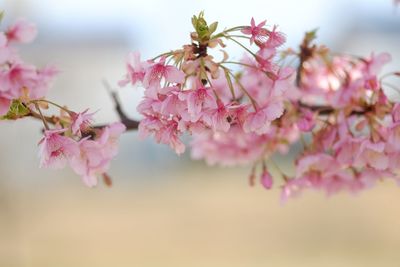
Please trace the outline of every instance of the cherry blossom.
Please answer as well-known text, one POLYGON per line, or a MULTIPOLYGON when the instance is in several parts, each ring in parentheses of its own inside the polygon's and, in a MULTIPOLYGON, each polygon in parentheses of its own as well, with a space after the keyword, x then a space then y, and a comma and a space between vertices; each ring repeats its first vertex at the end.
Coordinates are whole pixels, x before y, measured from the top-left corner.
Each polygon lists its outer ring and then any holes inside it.
POLYGON ((193 159, 204 160, 207 164, 224 166, 245 165, 250 166, 249 185, 255 185, 255 178, 259 177, 259 184, 266 189, 279 188, 283 202, 308 190, 322 191, 328 196, 344 191, 354 194, 374 186, 377 182, 390 179, 400 183, 400 105, 385 95, 386 89, 400 91, 396 86, 386 82, 387 78, 400 77, 400 72, 380 73, 391 60, 389 53, 372 53, 366 56, 354 56, 331 52, 327 46, 316 43, 316 31, 307 32, 298 48, 283 48, 287 37, 276 26, 268 27, 266 21, 256 24, 253 17, 248 25, 218 30, 218 22, 208 24, 203 12, 192 18, 193 30, 190 35, 190 42, 177 49, 168 51, 144 61, 138 51, 130 53, 125 64, 125 72, 118 84, 122 87, 139 85, 144 94, 136 109, 141 115, 141 121, 130 120, 123 110, 114 91, 112 95, 121 122, 102 125, 95 125, 94 114, 87 109, 77 112, 47 99, 47 93, 58 70, 51 66, 38 67, 22 60, 14 44, 31 42, 37 33, 34 25, 22 19, 0 33, 0 115, 2 120, 15 120, 30 117, 41 121, 44 129, 39 145, 40 167, 62 168, 68 165, 88 187, 96 186, 101 176, 110 184, 109 170, 111 162, 117 155, 119 137, 127 130, 137 130, 140 138, 152 137, 157 143, 168 145, 178 156, 188 150, 193 159), (275 153, 284 154, 294 153, 294 173, 280 167, 270 159, 275 153), (239 59, 228 54, 228 46, 235 45, 243 49, 244 55, 239 59), (280 177, 273 177, 268 168, 272 162, 280 177), (56 108, 60 114, 49 113, 56 108), (294 143, 300 144, 291 150, 294 143))

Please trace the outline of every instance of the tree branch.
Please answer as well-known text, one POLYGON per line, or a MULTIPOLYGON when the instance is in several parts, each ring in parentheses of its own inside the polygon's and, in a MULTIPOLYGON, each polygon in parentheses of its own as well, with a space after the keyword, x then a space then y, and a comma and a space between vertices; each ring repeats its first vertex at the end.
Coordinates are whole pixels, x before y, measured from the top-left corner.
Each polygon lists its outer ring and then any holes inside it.
MULTIPOLYGON (((126 129, 129 130, 137 130, 139 125, 139 121, 133 120, 128 117, 122 109, 122 106, 120 102, 116 92, 112 90, 112 89, 109 83, 105 80, 103 80, 103 84, 109 93, 114 103, 115 109, 120 119, 120 122, 125 125, 126 129)), ((106 125, 97 125, 99 126, 95 126, 95 128, 101 128, 105 126, 106 125)))

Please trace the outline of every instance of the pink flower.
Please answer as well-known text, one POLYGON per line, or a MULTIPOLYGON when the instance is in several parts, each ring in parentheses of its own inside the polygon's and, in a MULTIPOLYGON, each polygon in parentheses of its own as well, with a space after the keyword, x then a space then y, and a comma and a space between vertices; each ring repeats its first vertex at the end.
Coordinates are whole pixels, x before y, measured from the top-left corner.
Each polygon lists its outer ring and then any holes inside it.
POLYGON ((271 48, 275 48, 281 46, 284 42, 285 44, 286 39, 283 33, 279 32, 276 31, 277 27, 275 24, 272 30, 273 31, 267 31, 268 39, 265 44, 264 46, 267 47, 271 48))
POLYGON ((273 184, 273 180, 271 174, 267 171, 269 170, 264 170, 261 176, 261 183, 265 189, 271 189, 273 184))
POLYGON ((120 123, 114 123, 101 130, 99 137, 94 140, 86 138, 82 139, 79 143, 79 152, 72 158, 70 163, 71 167, 77 174, 81 176, 84 183, 89 187, 97 186, 97 177, 104 174, 109 168, 110 161, 116 156, 117 152, 118 139, 125 130, 125 126, 120 123))
POLYGON ((244 122, 243 127, 244 132, 247 133, 253 132, 259 134, 263 134, 267 133, 270 125, 270 122, 267 118, 267 116, 265 110, 261 109, 249 114, 244 122))
POLYGON ((178 123, 173 120, 162 121, 160 118, 148 116, 140 122, 139 127, 139 137, 144 138, 152 134, 154 134, 155 139, 157 143, 161 143, 166 144, 173 148, 177 154, 182 154, 185 150, 185 145, 180 141, 179 137, 181 133, 178 128, 178 123))
POLYGON ((31 65, 21 64, 16 64, 11 66, 8 70, 0 72, 0 91, 5 92, 12 98, 18 98, 21 94, 23 88, 31 88, 35 87, 37 78, 37 73, 35 67, 31 65))
POLYGON ((288 179, 282 189, 281 196, 281 200, 282 204, 286 203, 289 198, 292 198, 300 196, 303 190, 310 187, 311 186, 310 182, 306 179, 300 178, 293 179, 295 178, 291 179, 288 179))
POLYGON ((39 141, 40 150, 39 154, 41 159, 40 162, 40 167, 46 167, 58 169, 65 167, 66 163, 79 153, 78 144, 72 139, 61 134, 65 132, 65 128, 60 130, 46 130, 44 133, 44 137, 39 141))
POLYGON ((160 118, 153 116, 145 116, 145 118, 140 121, 138 129, 139 138, 143 139, 151 135, 151 134, 159 132, 164 126, 163 122, 160 119, 160 118))
POLYGON ((3 49, 6 47, 7 43, 7 38, 4 32, 0 32, 0 48, 3 49))
POLYGON ((185 146, 178 137, 180 133, 178 129, 178 124, 176 123, 170 123, 168 126, 164 127, 162 131, 160 133, 160 139, 161 143, 168 144, 169 144, 171 148, 173 148, 177 155, 178 154, 179 155, 185 152, 185 146))
POLYGON ((263 38, 267 37, 267 33, 266 29, 262 28, 265 26, 266 22, 266 20, 260 23, 259 23, 256 27, 254 18, 252 18, 251 21, 251 26, 244 27, 241 31, 244 34, 251 35, 250 40, 250 44, 253 44, 253 42, 260 43, 262 42, 263 38))
POLYGON ((149 66, 145 68, 145 74, 143 80, 143 85, 146 89, 147 88, 152 85, 160 83, 161 79, 165 77, 165 81, 173 83, 182 83, 184 79, 185 76, 183 72, 179 70, 175 67, 170 65, 165 65, 166 58, 162 57, 159 62, 150 64, 149 66))
POLYGON ((8 30, 6 32, 7 37, 10 42, 28 43, 30 42, 35 38, 37 34, 37 30, 35 25, 23 19, 19 19, 14 25, 10 26, 8 30))
POLYGON ((228 131, 230 127, 230 123, 228 122, 229 112, 227 106, 223 104, 220 100, 217 100, 217 107, 212 109, 210 109, 203 115, 203 119, 207 125, 211 127, 215 132, 221 131, 222 132, 226 132, 228 131))
POLYGON ((88 113, 89 109, 86 109, 85 111, 78 113, 72 113, 71 120, 72 118, 71 128, 72 134, 77 135, 81 135, 81 132, 87 130, 92 122, 94 113, 88 113))
POLYGON ((179 98, 180 90, 178 87, 169 87, 167 88, 162 88, 167 90, 165 95, 159 96, 162 100, 160 108, 160 113, 167 118, 171 117, 172 116, 182 116, 185 111, 186 107, 186 103, 179 98))
POLYGON ((400 122, 397 122, 388 128, 388 138, 386 146, 386 150, 390 151, 391 152, 396 152, 400 151, 400 122))
POLYGON ((343 137, 340 141, 336 143, 333 147, 336 153, 335 155, 337 160, 340 164, 349 165, 353 165, 357 154, 358 154, 362 140, 354 138, 349 135, 350 136, 343 137))
POLYGON ((316 123, 315 120, 315 114, 309 110, 307 109, 305 109, 301 111, 301 115, 298 121, 297 122, 297 126, 299 129, 300 130, 304 132, 308 132, 312 130, 314 127, 316 123))
POLYGON ((389 164, 389 160, 388 156, 384 152, 385 146, 385 142, 381 142, 373 143, 368 139, 364 139, 361 144, 358 153, 356 156, 354 165, 363 167, 365 166, 369 166, 377 170, 383 170, 387 169, 389 164))
POLYGON ((48 90, 52 84, 53 81, 55 77, 59 72, 57 68, 53 66, 46 66, 45 68, 39 69, 36 70, 37 74, 36 78, 35 85, 29 88, 28 87, 29 93, 29 97, 33 99, 36 99, 41 98, 46 96, 48 90))
POLYGON ((210 129, 197 132, 193 134, 193 139, 191 143, 191 157, 194 159, 204 159, 208 165, 213 165, 218 164, 223 166, 246 165, 260 158, 264 152, 264 146, 268 139, 267 135, 259 135, 252 133, 244 133, 242 129, 239 125, 235 124, 230 127, 228 132, 215 132, 210 129))
POLYGON ((400 122, 400 103, 395 103, 393 106, 392 113, 391 111, 392 118, 394 123, 400 122))
POLYGON ((253 132, 259 134, 264 134, 268 132, 270 125, 272 121, 278 118, 283 115, 284 109, 282 102, 273 102, 269 104, 264 108, 257 111, 249 114, 245 121, 243 125, 243 129, 246 133, 253 132))
POLYGON ((0 97, 6 98, 12 100, 26 95, 32 99, 36 99, 44 97, 51 82, 57 72, 53 67, 48 67, 41 70, 36 69, 36 67, 31 65, 20 63, 11 65, 8 70, 0 71, 0 97))
POLYGON ((140 57, 140 53, 138 52, 133 52, 128 55, 128 59, 126 65, 127 73, 124 78, 124 79, 118 82, 119 86, 123 87, 130 83, 134 85, 138 82, 142 82, 144 78, 145 74, 145 69, 147 66, 147 62, 141 62, 140 57))
POLYGON ((209 88, 201 87, 199 88, 194 90, 186 91, 185 92, 180 94, 180 98, 186 100, 187 102, 187 108, 192 122, 196 122, 201 117, 202 113, 203 107, 211 107, 215 105, 216 101, 215 97, 210 93, 211 89, 209 88))
POLYGON ((308 187, 320 190, 323 190, 329 195, 336 193, 342 190, 347 190, 351 192, 355 192, 363 187, 356 175, 358 174, 355 171, 345 166, 340 165, 338 161, 335 158, 328 154, 322 153, 313 154, 304 156, 296 163, 296 179, 299 179, 308 181, 308 187))
POLYGON ((337 170, 338 169, 338 165, 335 160, 334 158, 327 154, 321 153, 317 154, 313 154, 304 156, 297 161, 296 166, 296 177, 298 178, 303 177, 311 172, 315 172, 323 174, 328 174, 329 172, 333 172, 337 170))
POLYGON ((370 75, 375 75, 379 73, 383 66, 391 61, 391 58, 390 54, 386 53, 381 53, 377 55, 376 55, 373 53, 372 53, 369 59, 366 60, 365 71, 367 73, 370 75))
POLYGON ((0 92, 0 116, 2 116, 8 113, 11 104, 11 100, 7 98, 2 97, 0 92))
POLYGON ((365 66, 363 72, 365 83, 365 87, 368 89, 376 90, 380 89, 380 84, 376 75, 377 75, 383 66, 384 65, 391 61, 391 57, 388 53, 384 53, 378 54, 376 57, 372 52, 370 59, 366 59, 365 66))
POLYGON ((276 49, 270 48, 265 48, 263 47, 257 52, 256 57, 257 55, 256 60, 261 71, 264 71, 271 72, 274 70, 274 66, 272 62, 274 58, 276 55, 276 49))

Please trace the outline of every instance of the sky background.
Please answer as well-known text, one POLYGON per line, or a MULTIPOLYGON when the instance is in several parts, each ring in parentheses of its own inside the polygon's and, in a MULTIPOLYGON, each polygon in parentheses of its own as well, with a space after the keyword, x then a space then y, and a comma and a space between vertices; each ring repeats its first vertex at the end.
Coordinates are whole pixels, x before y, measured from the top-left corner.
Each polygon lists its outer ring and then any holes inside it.
MULTIPOLYGON (((1 122, 0 130, 0 266, 44 267, 161 266, 181 267, 214 266, 218 267, 277 266, 398 266, 400 238, 400 196, 398 187, 389 181, 357 196, 342 194, 329 199, 318 193, 310 192, 282 207, 279 202, 279 188, 270 191, 246 186, 249 168, 232 168, 208 167, 202 162, 191 162, 188 152, 179 158, 168 147, 156 144, 151 140, 139 141, 135 132, 122 136, 120 152, 110 172, 115 181, 112 189, 100 185, 97 189, 87 189, 70 170, 54 171, 38 168, 37 143, 40 139, 41 123, 27 120, 15 122, 1 122)), ((105 78, 114 86, 124 73, 125 57, 129 51, 138 50, 147 58, 178 47, 187 42, 191 28, 190 17, 203 9, 209 21, 219 21, 220 28, 248 24, 252 16, 258 21, 266 19, 269 25, 277 24, 287 37, 286 47, 296 47, 306 31, 318 28, 319 42, 324 43, 337 52, 366 56, 373 52, 391 52, 393 60, 384 71, 400 70, 400 9, 396 11, 390 0, 341 0, 221 1, 171 1, 27 0, 2 0, 0 6, 5 12, 4 27, 18 17, 24 17, 37 23, 40 35, 32 45, 21 46, 20 50, 26 60, 37 65, 54 64, 62 71, 49 95, 49 99, 68 105, 72 110, 97 109, 96 119, 100 124, 117 120, 111 100, 100 82, 105 78)), ((135 109, 141 95, 140 90, 127 88, 119 91, 126 111, 134 118, 139 118, 135 109)), ((281 168, 291 168, 285 156, 276 159, 281 168)), ((238 58, 242 55, 239 49, 230 49, 231 55, 238 58)))

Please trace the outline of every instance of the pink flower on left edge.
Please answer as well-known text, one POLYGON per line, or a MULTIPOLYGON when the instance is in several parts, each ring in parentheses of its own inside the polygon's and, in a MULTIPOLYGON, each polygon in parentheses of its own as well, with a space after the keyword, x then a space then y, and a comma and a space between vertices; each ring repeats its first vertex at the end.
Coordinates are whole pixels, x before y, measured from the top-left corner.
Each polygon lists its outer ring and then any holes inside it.
POLYGON ((79 154, 79 151, 77 142, 70 138, 62 135, 65 129, 59 130, 46 130, 44 133, 44 137, 40 140, 39 144, 40 167, 45 167, 57 169, 63 168, 67 163, 70 160, 75 156, 79 154))
POLYGON ((36 37, 37 33, 37 29, 35 25, 23 19, 19 19, 16 23, 9 27, 10 28, 6 31, 6 35, 9 41, 14 42, 24 43, 28 43, 30 42, 36 37))

